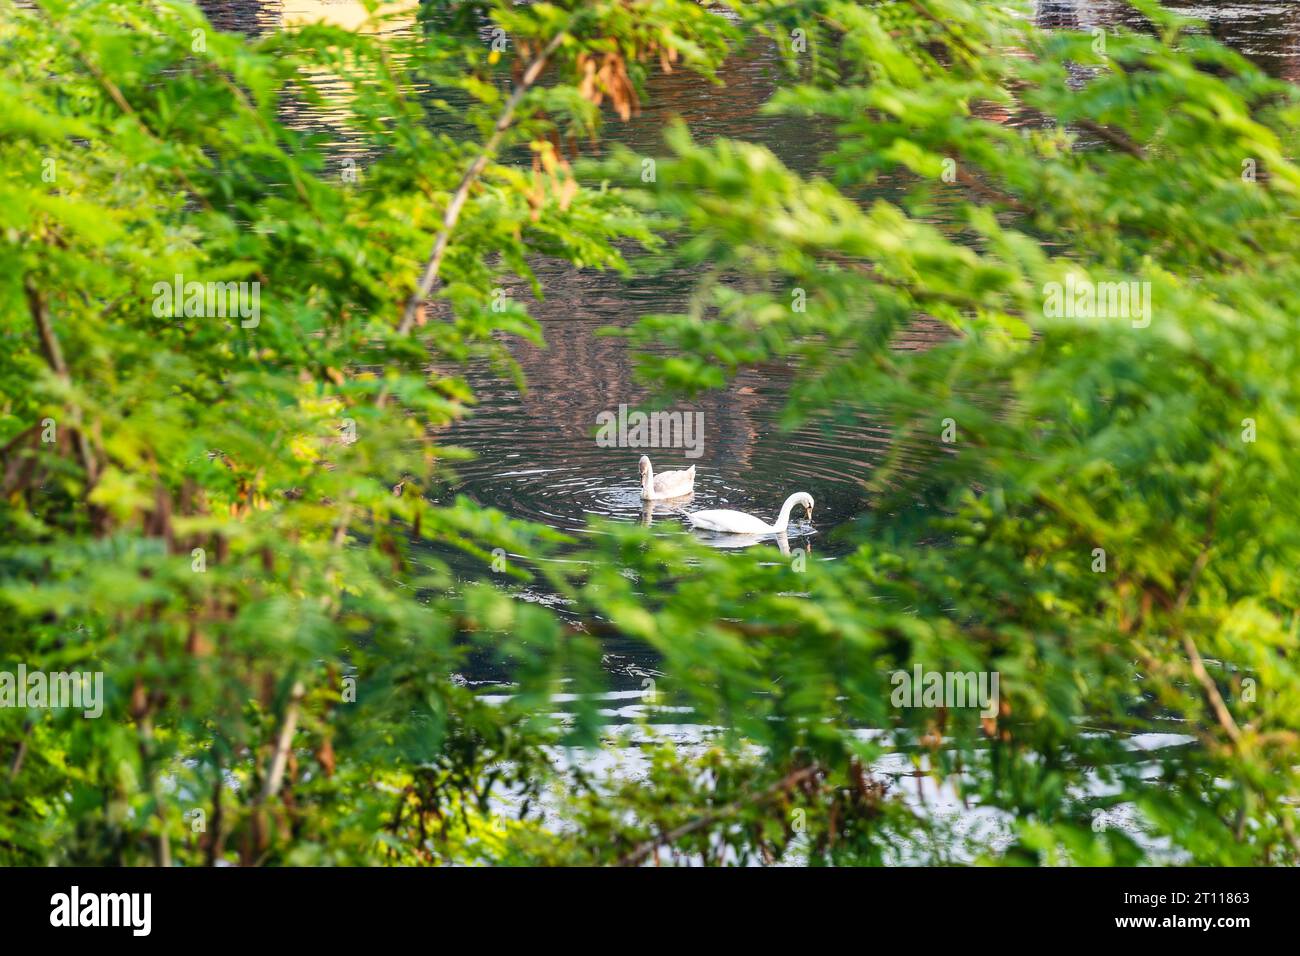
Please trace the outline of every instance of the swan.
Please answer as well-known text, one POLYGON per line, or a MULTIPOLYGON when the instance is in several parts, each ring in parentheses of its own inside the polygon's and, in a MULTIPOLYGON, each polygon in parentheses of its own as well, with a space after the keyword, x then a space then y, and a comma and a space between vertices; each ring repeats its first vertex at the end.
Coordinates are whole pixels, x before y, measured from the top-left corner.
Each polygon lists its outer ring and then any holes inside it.
POLYGON ((754 516, 734 510, 708 510, 686 514, 693 527, 711 531, 738 534, 783 534, 787 528, 791 511, 797 505, 804 505, 810 521, 812 517, 814 501, 810 494, 798 492, 789 496, 784 503, 775 524, 769 524, 754 516))
POLYGON ((641 496, 643 500, 653 500, 683 497, 692 493, 695 476, 695 465, 684 471, 667 471, 655 476, 650 460, 647 456, 641 456, 639 463, 641 482, 641 496))

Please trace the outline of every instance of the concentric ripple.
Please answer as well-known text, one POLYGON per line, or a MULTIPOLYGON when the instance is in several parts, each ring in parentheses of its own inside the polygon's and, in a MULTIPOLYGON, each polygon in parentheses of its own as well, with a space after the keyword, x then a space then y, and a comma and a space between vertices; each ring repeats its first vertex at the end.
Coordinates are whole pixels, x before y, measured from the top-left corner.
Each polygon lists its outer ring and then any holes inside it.
MULTIPOLYGON (((727 388, 665 410, 699 417, 702 438, 690 448, 603 447, 597 440, 599 414, 640 407, 649 397, 633 378, 633 362, 622 339, 595 334, 602 327, 627 325, 648 310, 640 300, 648 290, 612 277, 556 267, 541 279, 553 291, 545 303, 532 305, 549 343, 544 350, 521 344, 512 348, 529 382, 527 395, 486 371, 469 376, 479 400, 473 415, 449 428, 441 440, 474 452, 474 459, 457 465, 458 491, 486 506, 569 533, 587 534, 593 517, 642 523, 666 534, 686 533, 685 512, 716 508, 740 509, 772 523, 789 494, 806 491, 817 501, 811 525, 799 514, 786 534, 789 540, 823 532, 862 512, 868 505, 864 485, 891 447, 891 429, 865 416, 831 426, 816 424, 788 434, 777 426, 792 378, 792 369, 774 365, 745 371, 727 388), (638 461, 645 453, 658 471, 696 467, 695 491, 691 497, 647 504, 640 499, 638 461)), ((690 290, 690 276, 655 279, 655 309, 674 309, 690 290)), ((709 541, 723 547, 755 542, 724 536, 709 541)), ((832 548, 818 557, 835 556, 832 548)))

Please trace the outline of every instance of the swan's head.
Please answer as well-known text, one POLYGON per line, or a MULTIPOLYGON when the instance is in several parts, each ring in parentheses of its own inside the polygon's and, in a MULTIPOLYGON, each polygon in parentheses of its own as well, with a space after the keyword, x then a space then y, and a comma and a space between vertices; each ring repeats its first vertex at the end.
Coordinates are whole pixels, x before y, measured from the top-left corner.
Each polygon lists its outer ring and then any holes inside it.
POLYGON ((806 508, 808 521, 811 521, 813 516, 814 500, 811 495, 804 493, 798 493, 795 497, 795 505, 802 505, 806 508))
POLYGON ((649 457, 642 455, 639 460, 639 473, 643 478, 651 471, 651 463, 649 457))

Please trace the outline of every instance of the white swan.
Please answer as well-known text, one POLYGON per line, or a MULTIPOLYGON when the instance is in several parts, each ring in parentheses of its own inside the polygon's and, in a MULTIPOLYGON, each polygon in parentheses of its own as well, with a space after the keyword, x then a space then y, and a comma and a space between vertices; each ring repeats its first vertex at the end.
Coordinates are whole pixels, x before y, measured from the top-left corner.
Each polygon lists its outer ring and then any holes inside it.
POLYGON ((793 494, 785 501, 775 524, 769 524, 754 516, 734 510, 709 510, 686 514, 686 517, 695 528, 718 532, 738 534, 779 534, 785 532, 788 525, 791 511, 797 505, 803 505, 806 509, 810 521, 812 517, 814 500, 808 493, 799 492, 793 494))
POLYGON ((695 476, 695 465, 684 471, 667 471, 655 476, 650 460, 647 456, 641 456, 639 463, 641 482, 641 496, 643 500, 653 500, 683 497, 692 493, 695 476))

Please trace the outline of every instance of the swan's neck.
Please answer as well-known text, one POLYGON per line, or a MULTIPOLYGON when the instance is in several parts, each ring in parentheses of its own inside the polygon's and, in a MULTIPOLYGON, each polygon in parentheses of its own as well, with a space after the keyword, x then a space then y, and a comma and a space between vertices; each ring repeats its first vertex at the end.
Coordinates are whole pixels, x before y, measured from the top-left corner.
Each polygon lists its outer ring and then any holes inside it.
POLYGON ((653 470, 651 465, 647 464, 645 471, 642 476, 642 490, 648 492, 653 492, 653 470))
POLYGON ((796 503, 798 496, 798 492, 787 498, 773 527, 774 532, 782 532, 786 530, 791 512, 796 503))

